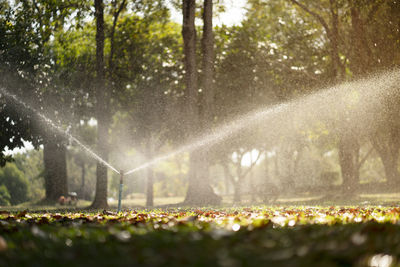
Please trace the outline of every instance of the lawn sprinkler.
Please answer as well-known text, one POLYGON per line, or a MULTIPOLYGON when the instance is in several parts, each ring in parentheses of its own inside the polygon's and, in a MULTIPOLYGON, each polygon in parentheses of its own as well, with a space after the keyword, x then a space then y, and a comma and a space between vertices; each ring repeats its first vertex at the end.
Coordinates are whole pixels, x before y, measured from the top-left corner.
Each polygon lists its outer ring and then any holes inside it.
POLYGON ((118 204, 118 212, 117 210, 118 214, 121 210, 121 200, 122 196, 123 184, 124 171, 122 169, 120 172, 120 185, 119 189, 118 204))

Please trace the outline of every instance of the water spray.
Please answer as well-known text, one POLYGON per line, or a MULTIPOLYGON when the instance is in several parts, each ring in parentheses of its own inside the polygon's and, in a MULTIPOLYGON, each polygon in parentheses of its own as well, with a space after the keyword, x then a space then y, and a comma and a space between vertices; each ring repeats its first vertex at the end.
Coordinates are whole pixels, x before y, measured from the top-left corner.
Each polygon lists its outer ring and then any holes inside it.
MULTIPOLYGON (((369 96, 369 107, 379 102, 384 97, 390 97, 389 93, 383 94, 383 90, 393 89, 395 85, 399 83, 400 77, 400 71, 396 69, 393 71, 387 72, 357 81, 346 83, 322 90, 310 95, 293 100, 289 102, 261 108, 252 112, 245 114, 234 120, 219 127, 210 130, 208 134, 202 135, 185 145, 170 153, 156 157, 141 165, 125 172, 119 171, 112 165, 104 160, 67 131, 64 130, 60 125, 56 124, 44 115, 4 89, 0 87, 0 93, 2 93, 7 97, 14 99, 17 103, 21 104, 26 108, 33 111, 47 123, 51 127, 77 143, 79 146, 91 156, 112 170, 120 175, 120 181, 118 205, 118 212, 121 212, 121 202, 123 186, 123 178, 138 171, 180 154, 193 151, 201 147, 213 145, 226 139, 242 130, 254 125, 257 125, 266 120, 280 117, 284 115, 289 117, 302 112, 301 108, 314 105, 313 109, 306 110, 308 113, 315 114, 315 118, 331 118, 331 113, 335 115, 334 111, 339 109, 345 111, 346 103, 336 104, 332 104, 327 100, 347 97, 354 90, 362 91, 365 96, 369 96), (370 90, 373 88, 381 88, 381 93, 370 90), (370 88, 369 92, 365 88, 370 88)), ((304 124, 308 120, 307 116, 303 116, 301 122, 304 124)), ((279 121, 285 121, 281 117, 279 121)), ((367 125, 368 121, 363 123, 367 125)), ((285 125, 279 127, 285 127, 285 125)))
MULTIPOLYGON (((268 119, 278 118, 278 116, 293 116, 301 113, 303 107, 317 104, 321 108, 312 110, 309 112, 320 118, 329 118, 329 114, 336 109, 344 110, 346 103, 341 106, 335 106, 328 102, 332 99, 342 98, 349 95, 353 88, 359 89, 365 95, 369 95, 374 101, 374 103, 378 103, 382 98, 389 96, 384 94, 376 95, 374 90, 371 93, 371 88, 379 88, 389 90, 400 81, 400 71, 397 69, 394 70, 377 74, 352 82, 348 82, 323 89, 307 96, 303 96, 286 103, 282 103, 271 106, 263 107, 243 115, 219 127, 212 129, 207 133, 198 137, 187 144, 182 146, 174 151, 167 154, 156 157, 151 160, 146 162, 139 166, 127 171, 124 175, 129 175, 185 152, 190 152, 206 146, 210 146, 222 141, 247 128, 261 123, 268 119), (370 91, 364 89, 370 87, 370 91)), ((306 123, 307 118, 303 117, 303 123, 306 123)), ((372 99, 369 104, 372 105, 372 99)), ((281 117, 280 121, 284 120, 281 117)))
POLYGON ((117 213, 120 213, 121 211, 121 205, 122 197, 123 183, 124 171, 122 170, 120 170, 120 184, 119 189, 118 204, 118 208, 117 213))
POLYGON ((0 87, 0 92, 5 95, 5 96, 10 98, 21 105, 28 110, 30 110, 37 114, 39 117, 51 127, 59 133, 63 135, 71 141, 75 142, 75 143, 83 149, 87 154, 101 163, 113 171, 117 173, 119 173, 117 169, 94 152, 86 145, 83 144, 79 139, 75 137, 70 133, 69 132, 69 128, 66 130, 62 128, 62 126, 55 123, 50 119, 43 114, 20 99, 15 95, 9 92, 5 89, 0 87))

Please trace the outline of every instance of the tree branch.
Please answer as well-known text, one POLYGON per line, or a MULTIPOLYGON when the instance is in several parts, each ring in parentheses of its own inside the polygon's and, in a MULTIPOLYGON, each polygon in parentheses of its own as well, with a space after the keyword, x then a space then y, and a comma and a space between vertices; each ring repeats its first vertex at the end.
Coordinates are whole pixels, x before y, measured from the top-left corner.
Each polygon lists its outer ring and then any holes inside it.
POLYGON ((246 177, 256 164, 260 158, 263 153, 261 152, 259 152, 255 161, 251 163, 251 164, 243 174, 242 177, 246 177))
MULTIPOLYGON (((113 56, 115 51, 114 42, 115 31, 117 22, 120 14, 125 6, 126 0, 123 0, 121 4, 117 10, 113 15, 113 23, 110 35, 110 41, 111 47, 110 47, 109 66, 109 74, 110 76, 113 71, 113 56)), ((114 7, 116 4, 116 0, 113 3, 114 7)))
POLYGON ((374 149, 374 147, 372 147, 367 153, 360 161, 357 165, 357 169, 359 170, 362 166, 373 151, 374 149))
POLYGON ((370 24, 370 23, 377 12, 382 4, 386 3, 385 2, 384 0, 379 0, 381 1, 377 1, 372 7, 367 16, 367 20, 366 24, 370 24))
POLYGON ((226 161, 223 161, 221 164, 224 170, 225 175, 226 175, 232 184, 235 185, 236 183, 236 182, 233 177, 231 173, 230 172, 229 167, 226 161))
POLYGON ((298 6, 303 9, 303 10, 311 15, 317 19, 325 29, 327 33, 329 39, 331 39, 332 35, 331 29, 329 27, 327 23, 323 18, 323 17, 318 14, 315 12, 311 10, 306 6, 304 4, 297 2, 299 1, 293 0, 288 0, 290 1, 294 4, 298 6))

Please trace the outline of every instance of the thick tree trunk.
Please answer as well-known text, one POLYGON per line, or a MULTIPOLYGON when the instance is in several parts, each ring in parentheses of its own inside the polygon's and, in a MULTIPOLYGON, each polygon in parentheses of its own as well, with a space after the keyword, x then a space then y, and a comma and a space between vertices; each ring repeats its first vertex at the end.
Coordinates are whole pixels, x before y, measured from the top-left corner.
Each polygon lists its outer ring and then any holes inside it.
POLYGON ((400 145, 400 137, 394 132, 383 137, 389 137, 387 141, 385 138, 379 138, 376 136, 371 138, 372 143, 375 149, 378 153, 384 167, 387 182, 389 186, 397 186, 400 181, 400 175, 398 169, 398 164, 400 153, 399 155, 400 149, 399 151, 400 145))
POLYGON ((359 151, 360 147, 358 144, 357 140, 351 138, 347 136, 341 136, 338 147, 339 161, 341 169, 342 176, 343 182, 342 186, 345 194, 348 195, 354 194, 355 190, 357 190, 359 183, 359 170, 358 166, 359 156, 359 151))
POLYGON ((236 182, 234 182, 234 195, 233 202, 236 203, 240 203, 241 201, 241 186, 242 186, 240 182, 238 181, 236 182))
MULTIPOLYGON (((184 50, 185 78, 187 107, 186 128, 189 136, 198 133, 200 130, 199 104, 197 85, 196 45, 195 14, 195 0, 183 0, 183 23, 182 34, 184 42, 184 50)), ((196 205, 202 205, 219 204, 221 198, 214 193, 209 183, 209 178, 206 172, 204 172, 205 156, 203 151, 198 150, 191 153, 190 158, 189 185, 185 200, 185 204, 196 205)))
POLYGON ((203 55, 202 60, 202 67, 201 84, 204 96, 203 107, 203 127, 207 126, 207 124, 211 124, 213 120, 213 112, 214 114, 213 106, 215 94, 213 85, 214 73, 214 44, 213 25, 212 20, 213 8, 213 4, 212 0, 204 0, 203 25, 202 50, 203 55))
POLYGON ((214 193, 212 188, 209 183, 209 177, 204 177, 199 174, 204 173, 200 170, 204 165, 204 156, 200 153, 192 153, 190 157, 189 183, 187 194, 184 203, 191 205, 215 205, 220 204, 222 198, 214 193))
MULTIPOLYGON (((108 100, 107 94, 105 88, 104 50, 104 6, 102 0, 95 0, 96 33, 96 65, 97 79, 96 98, 97 102, 96 106, 97 128, 98 126, 97 141, 98 153, 103 160, 108 161, 108 143, 109 135, 108 131, 109 127, 108 100)), ((94 201, 92 204, 92 208, 108 208, 107 199, 107 167, 98 161, 96 171, 96 193, 94 201)))
POLYGON ((356 3, 351 8, 351 13, 352 35, 352 51, 350 60, 350 64, 351 70, 354 76, 358 77, 369 72, 372 63, 370 59, 372 53, 368 45, 367 39, 365 33, 364 22, 360 15, 360 11, 356 3))
POLYGON ((198 117, 199 113, 198 106, 197 74, 196 55, 196 33, 194 21, 195 19, 195 0, 183 0, 183 22, 182 33, 184 45, 184 51, 185 79, 185 83, 186 87, 185 96, 187 103, 188 115, 186 119, 187 121, 186 125, 191 127, 193 133, 196 129, 197 130, 199 122, 198 117))
POLYGON ((386 158, 381 156, 382 162, 384 166, 385 173, 387 180, 387 182, 389 186, 397 186, 399 182, 399 179, 400 175, 398 169, 398 158, 394 158, 390 157, 386 158))
MULTIPOLYGON (((99 162, 98 161, 96 168, 96 189, 95 198, 92 204, 92 208, 107 208, 108 206, 107 202, 108 188, 108 170, 106 166, 99 162)), ((106 126, 98 122, 98 151, 103 160, 108 161, 108 149, 109 148, 105 147, 108 140, 108 125, 106 126)))
POLYGON ((45 201, 56 202, 60 196, 67 196, 68 192, 67 177, 66 154, 66 148, 61 142, 57 142, 56 138, 49 138, 44 144, 43 152, 43 156, 45 168, 45 191, 46 196, 45 201))
POLYGON ((333 76, 337 81, 341 81, 345 79, 345 69, 342 63, 341 62, 339 52, 339 20, 337 4, 335 0, 330 0, 331 22, 331 30, 329 35, 328 33, 328 38, 330 39, 331 49, 331 55, 333 63, 333 76))

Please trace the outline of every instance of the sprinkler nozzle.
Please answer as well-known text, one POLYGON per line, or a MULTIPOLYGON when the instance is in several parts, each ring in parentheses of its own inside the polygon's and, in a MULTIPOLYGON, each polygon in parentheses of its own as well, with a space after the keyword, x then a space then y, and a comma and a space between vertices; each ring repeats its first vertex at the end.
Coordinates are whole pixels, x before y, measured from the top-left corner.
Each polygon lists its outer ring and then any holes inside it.
POLYGON ((123 180, 124 172, 123 170, 120 170, 119 174, 120 172, 120 184, 123 184, 123 180))

